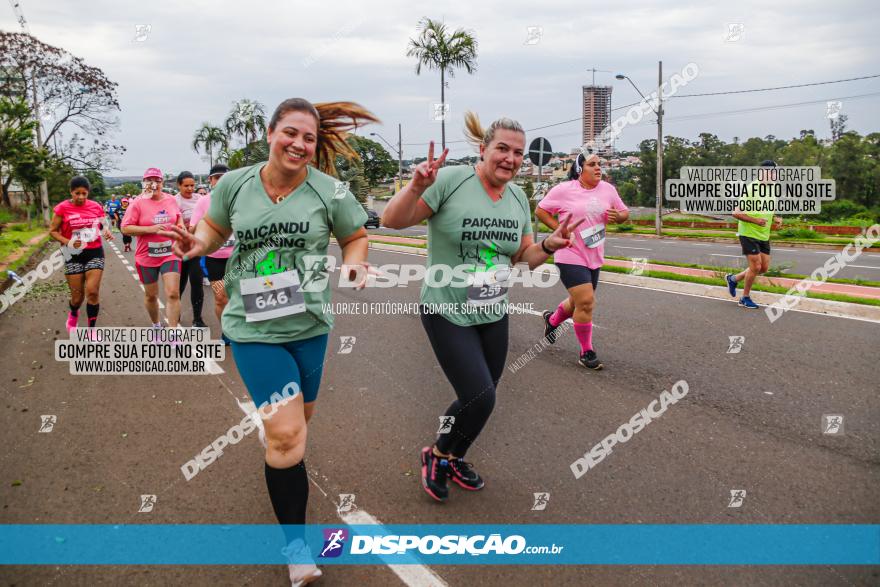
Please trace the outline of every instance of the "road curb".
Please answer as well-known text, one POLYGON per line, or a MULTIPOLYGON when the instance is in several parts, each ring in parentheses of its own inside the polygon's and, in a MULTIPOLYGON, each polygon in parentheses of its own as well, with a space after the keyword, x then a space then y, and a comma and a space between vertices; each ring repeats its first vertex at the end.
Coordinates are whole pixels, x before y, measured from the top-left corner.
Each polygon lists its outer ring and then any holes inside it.
MULTIPOLYGON (((688 237, 669 235, 658 236, 655 234, 643 234, 623 232, 611 232, 607 234, 617 237, 630 238, 644 238, 657 240, 680 241, 706 242, 737 245, 739 242, 736 238, 714 237, 688 237)), ((846 244, 814 242, 816 243, 795 243, 771 239, 771 246, 776 247, 810 249, 828 249, 839 251, 846 247, 846 244)), ((880 246, 874 245, 874 246, 864 248, 868 252, 880 252, 880 246)), ((858 236, 854 235, 853 240, 858 236)))
MULTIPOLYGON (((735 302, 724 287, 694 283, 608 272, 602 272, 600 280, 604 282, 646 288, 674 293, 720 299, 735 302)), ((880 323, 880 307, 804 297, 798 303, 797 310, 805 311, 832 316, 856 319, 880 323)), ((427 250, 413 247, 370 243, 370 248, 427 256, 427 250)), ((751 297, 757 304, 771 305, 785 298, 784 294, 753 291, 751 297)))
MULTIPOLYGON (((735 301, 724 287, 695 283, 675 281, 649 277, 607 272, 602 272, 600 280, 605 282, 649 288, 661 291, 721 299, 734 303, 735 301)), ((804 297, 800 299, 795 309, 832 316, 858 319, 880 323, 880 307, 804 297)), ((751 297, 757 303, 763 305, 771 305, 785 298, 785 294, 777 294, 765 292, 753 291, 751 297)))

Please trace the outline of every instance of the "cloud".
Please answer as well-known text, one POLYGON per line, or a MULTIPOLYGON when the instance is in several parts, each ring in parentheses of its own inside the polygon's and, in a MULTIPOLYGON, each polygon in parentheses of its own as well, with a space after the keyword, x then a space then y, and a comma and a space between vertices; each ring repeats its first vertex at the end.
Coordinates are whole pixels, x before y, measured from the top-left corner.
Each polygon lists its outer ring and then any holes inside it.
MULTIPOLYGON (((72 4, 49 0, 24 6, 33 33, 45 42, 60 46, 100 68, 119 85, 122 130, 115 139, 129 148, 120 171, 135 175, 151 164, 172 170, 204 171, 207 166, 191 148, 192 136, 203 121, 222 122, 234 100, 245 97, 261 101, 269 110, 286 97, 302 96, 314 101, 347 99, 359 102, 382 118, 384 125, 369 129, 395 140, 398 123, 402 123, 406 158, 425 154, 424 142, 440 139, 440 125, 429 120, 430 105, 440 99, 439 73, 429 70, 416 77, 414 60, 405 56, 408 39, 416 36, 419 19, 425 15, 444 20, 449 27, 473 30, 479 43, 478 68, 474 76, 458 70, 446 92, 454 114, 446 129, 448 141, 462 140, 463 111, 473 109, 486 121, 505 114, 532 128, 580 117, 582 85, 591 81, 590 67, 609 72, 596 72, 596 83, 613 85, 613 107, 639 100, 631 84, 614 80, 613 73, 624 72, 647 94, 657 85, 657 61, 662 59, 666 77, 693 60, 701 73, 682 93, 716 92, 830 80, 875 73, 880 17, 870 1, 807 5, 793 1, 768 3, 753 0, 721 6, 688 0, 662 4, 631 0, 602 5, 579 6, 556 0, 535 6, 497 1, 445 3, 426 15, 424 7, 400 0, 365 3, 346 0, 302 3, 251 0, 244 8, 239 2, 154 0, 148 4, 130 4, 100 0, 72 4), (723 41, 729 23, 743 23, 743 40, 732 44, 723 41), (524 45, 528 26, 541 26, 544 34, 538 44, 524 45), (143 43, 133 42, 136 24, 151 24, 151 33, 143 43)), ((734 136, 795 136, 801 128, 813 128, 822 136, 829 134, 823 104, 729 116, 719 112, 880 91, 880 79, 795 90, 674 100, 667 103, 667 133, 694 139, 700 131, 710 131, 729 141, 734 136), (692 120, 679 117, 700 113, 706 117, 692 120)), ((850 127, 863 133, 878 130, 877 99, 843 100, 850 127)), ((551 139, 555 149, 566 150, 581 143, 579 121, 534 132, 551 139)), ((656 127, 647 122, 625 129, 618 146, 634 149, 640 140, 656 136, 656 127)), ((18 28, 9 9, 0 18, 4 31, 18 28)), ((452 143, 454 157, 472 152, 465 143, 452 143)))

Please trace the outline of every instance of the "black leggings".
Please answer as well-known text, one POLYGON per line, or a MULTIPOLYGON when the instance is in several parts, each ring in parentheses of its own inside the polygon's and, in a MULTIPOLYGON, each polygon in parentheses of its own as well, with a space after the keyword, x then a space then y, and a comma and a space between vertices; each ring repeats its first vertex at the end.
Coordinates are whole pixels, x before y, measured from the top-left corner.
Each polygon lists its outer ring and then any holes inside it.
POLYGON ((204 299, 203 284, 203 271, 200 265, 200 257, 195 257, 181 263, 181 273, 179 285, 179 290, 181 298, 186 288, 187 280, 191 285, 191 291, 190 295, 193 311, 193 320, 201 320, 202 308, 204 299))
POLYGON ((440 452, 462 458, 480 433, 491 415, 495 402, 496 388, 504 369, 508 346, 508 315, 494 323, 465 327, 456 325, 439 315, 422 313, 421 319, 439 363, 457 396, 444 415, 456 417, 450 432, 438 435, 436 446, 440 452))

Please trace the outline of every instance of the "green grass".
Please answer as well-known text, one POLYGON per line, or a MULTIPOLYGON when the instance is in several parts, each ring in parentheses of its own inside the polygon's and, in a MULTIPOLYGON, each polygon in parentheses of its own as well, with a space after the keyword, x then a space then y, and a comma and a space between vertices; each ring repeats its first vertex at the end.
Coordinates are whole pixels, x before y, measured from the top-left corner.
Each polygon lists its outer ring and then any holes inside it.
MULTIPOLYGON (((737 238, 734 230, 724 230, 704 231, 663 227, 663 235, 684 238, 720 238, 733 240, 737 238)), ((849 236, 841 236, 821 235, 821 244, 836 245, 834 244, 845 245, 853 242, 855 235, 849 236)), ((795 237, 780 237, 778 233, 771 233, 771 241, 811 244, 815 244, 816 238, 807 239, 795 237)), ((635 227, 624 231, 634 234, 652 235, 656 233, 653 227, 635 227)), ((620 227, 626 225, 616 225, 607 227, 608 232, 621 232, 620 227)), ((880 249, 880 243, 875 243, 870 249, 880 249)))
MULTIPOLYGON (((643 271, 642 276, 675 281, 717 286, 725 286, 722 280, 723 272, 727 268, 710 267, 709 270, 717 270, 717 277, 710 277, 683 275, 670 272, 649 270, 643 271)), ((875 306, 880 307, 880 299, 861 298, 848 295, 812 292, 808 292, 806 297, 811 298, 875 306)), ((784 287, 759 284, 754 284, 752 290, 785 295, 790 288, 784 287)), ((370 243, 376 243, 425 249, 427 244, 420 244, 398 243, 371 239, 370 243)), ((627 274, 631 272, 631 268, 603 265, 602 270, 614 273, 627 274)), ((708 266, 681 264, 674 264, 678 266, 704 268, 708 266)), ((850 282, 853 280, 835 280, 829 279, 829 282, 850 282)), ((552 265, 552 260, 548 258, 547 263, 552 265)))
POLYGON ((15 222, 19 222, 26 221, 26 217, 24 213, 20 210, 16 209, 12 210, 4 207, 0 207, 0 224, 5 224, 15 222))
MULTIPOLYGON (((645 270, 640 276, 651 277, 668 280, 716 286, 723 286, 724 284, 720 279, 700 276, 679 275, 675 273, 659 271, 649 271, 645 270)), ((808 292, 805 297, 874 306, 880 307, 880 299, 862 298, 848 295, 812 292, 808 292)), ((786 294, 790 288, 755 284, 751 288, 756 291, 779 294, 786 294)), ((631 272, 631 268, 604 265, 601 270, 616 273, 627 274, 631 272)))
POLYGON ((807 239, 812 240, 823 239, 825 235, 806 228, 784 228, 776 233, 777 238, 786 238, 807 239))
MULTIPOLYGON (((36 245, 31 245, 24 255, 9 265, 8 270, 15 271, 27 264, 33 254, 43 246, 50 238, 44 228, 38 227, 30 231, 26 230, 26 225, 21 225, 25 229, 9 230, 4 230, 0 235, 0 260, 4 261, 26 244, 31 239, 42 234, 44 235, 36 245)), ((8 277, 8 273, 4 270, 3 275, 4 278, 8 277)))
MULTIPOLYGON (((722 276, 731 273, 738 273, 744 269, 744 267, 733 267, 687 263, 649 259, 646 263, 674 267, 691 268, 712 271, 722 276)), ((785 272, 785 270, 791 266, 787 264, 773 265, 765 276, 770 277, 781 277, 795 279, 805 279, 810 276, 785 272)), ((871 287, 880 287, 880 281, 857 279, 835 278, 829 278, 826 282, 871 287)), ((618 260, 631 261, 633 257, 623 257, 606 255, 605 258, 618 260)))

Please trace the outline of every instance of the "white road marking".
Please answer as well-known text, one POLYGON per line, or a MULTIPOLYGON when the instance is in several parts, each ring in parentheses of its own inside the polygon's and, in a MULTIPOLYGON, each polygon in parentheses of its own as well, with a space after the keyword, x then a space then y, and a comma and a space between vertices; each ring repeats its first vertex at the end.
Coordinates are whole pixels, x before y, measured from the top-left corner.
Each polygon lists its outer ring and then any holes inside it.
POLYGON ((613 244, 614 248, 625 249, 640 250, 644 250, 648 251, 652 250, 651 248, 631 247, 615 245, 614 246, 613 244))
MULTIPOLYGON (((608 282, 604 280, 600 276, 600 282, 610 285, 616 285, 665 293, 714 300, 730 304, 730 300, 726 300, 709 296, 679 292, 674 292, 650 287, 608 282)), ((791 308, 789 311, 799 312, 832 318, 841 318, 861 321, 873 323, 877 323, 876 320, 850 316, 842 316, 832 315, 795 308, 791 308)), ((385 252, 424 257, 424 255, 419 255, 415 253, 392 251, 381 249, 376 249, 385 252)), ((526 312, 536 315, 542 315, 537 312, 526 312)))
POLYGON ((876 269, 880 270, 880 267, 872 266, 852 265, 847 264, 846 267, 862 268, 871 269, 876 269))
MULTIPOLYGON (((216 361, 209 359, 205 360, 206 366, 206 372, 210 374, 217 375, 225 373, 225 371, 216 361)), ((117 252, 117 253, 123 261, 127 267, 131 276, 143 291, 145 290, 143 284, 141 284, 134 268, 117 252)), ((160 298, 158 304, 160 309, 165 309, 165 305, 160 298)), ((167 318, 163 316, 162 318, 163 322, 168 323, 167 318)), ((110 243, 113 248, 116 248, 114 244, 110 243)))
MULTIPOLYGON (((701 298, 726 303, 736 302, 733 299, 727 300, 710 296, 680 292, 669 291, 661 289, 637 285, 607 282, 600 278, 600 282, 609 285, 616 285, 624 287, 628 287, 647 290, 676 295, 701 298)), ((872 323, 880 323, 876 320, 868 318, 864 318, 851 316, 845 316, 833 315, 796 308, 791 308, 786 311, 806 313, 831 318, 839 318, 848 319, 872 323)))
MULTIPOLYGON (((447 583, 427 566, 418 564, 389 564, 388 566, 405 585, 413 587, 447 587, 447 583)), ((364 510, 360 509, 354 511, 338 514, 343 522, 350 525, 373 525, 377 528, 371 531, 377 534, 389 533, 382 526, 380 521, 364 510)), ((418 559, 411 556, 413 563, 418 559)))

